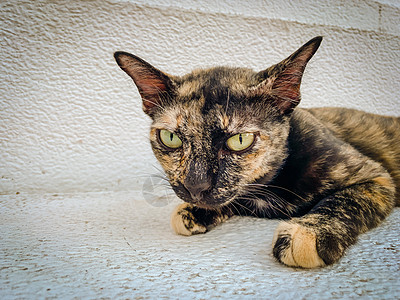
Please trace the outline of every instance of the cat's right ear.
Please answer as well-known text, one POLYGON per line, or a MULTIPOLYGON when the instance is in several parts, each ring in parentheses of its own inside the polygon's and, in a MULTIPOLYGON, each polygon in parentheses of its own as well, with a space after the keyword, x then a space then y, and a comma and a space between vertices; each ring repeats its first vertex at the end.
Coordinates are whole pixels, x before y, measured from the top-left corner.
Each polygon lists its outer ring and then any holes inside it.
POLYGON ((309 41, 287 58, 279 63, 265 70, 258 73, 261 83, 252 90, 252 92, 259 95, 263 95, 263 94, 271 96, 276 106, 282 114, 290 114, 300 102, 300 86, 303 74, 306 66, 321 44, 322 37, 318 36, 309 41))
POLYGON ((142 99, 142 106, 145 113, 152 117, 157 109, 162 108, 164 101, 170 98, 173 91, 173 83, 169 76, 154 67, 140 58, 131 54, 124 52, 115 52, 114 56, 116 61, 123 71, 125 71, 133 80, 137 87, 142 99))

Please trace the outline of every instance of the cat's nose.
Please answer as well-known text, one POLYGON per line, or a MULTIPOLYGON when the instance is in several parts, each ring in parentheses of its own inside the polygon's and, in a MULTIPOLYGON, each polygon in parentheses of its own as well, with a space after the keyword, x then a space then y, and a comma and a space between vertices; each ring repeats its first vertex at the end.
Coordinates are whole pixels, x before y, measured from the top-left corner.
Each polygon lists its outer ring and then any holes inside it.
POLYGON ((198 182, 189 183, 185 183, 185 186, 186 188, 189 192, 193 200, 197 202, 198 201, 202 200, 203 196, 204 196, 204 192, 208 191, 211 187, 211 182, 207 180, 206 181, 198 182))
POLYGON ((197 202, 202 200, 203 196, 206 191, 210 190, 211 186, 211 179, 207 172, 207 166, 205 162, 201 161, 192 161, 189 166, 184 183, 185 188, 187 189, 191 196, 193 200, 197 202))

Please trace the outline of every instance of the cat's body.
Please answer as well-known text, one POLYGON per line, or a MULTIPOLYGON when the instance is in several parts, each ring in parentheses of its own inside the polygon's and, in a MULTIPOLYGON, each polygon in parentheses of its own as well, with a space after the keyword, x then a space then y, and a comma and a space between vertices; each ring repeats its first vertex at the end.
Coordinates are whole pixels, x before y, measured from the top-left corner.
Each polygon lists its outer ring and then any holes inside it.
MULTIPOLYGON (((242 213, 247 213, 261 217, 273 217, 284 218, 303 215, 328 195, 354 183, 359 183, 384 174, 388 171, 395 184, 400 188, 400 129, 400 119, 371 114, 356 110, 341 108, 318 108, 306 109, 296 108, 290 120, 290 130, 288 138, 288 144, 289 154, 275 178, 267 182, 262 179, 255 182, 265 185, 276 195, 286 199, 291 199, 291 206, 285 205, 279 210, 270 210, 256 207, 251 212, 246 208, 242 213)), ((400 201, 399 194, 396 199, 400 201)), ((252 204, 248 202, 247 207, 252 204)))
POLYGON ((354 243, 358 235, 379 224, 400 201, 400 119, 369 114, 353 110, 334 108, 304 109, 296 108, 300 100, 300 82, 305 66, 317 49, 322 39, 317 37, 306 44, 284 61, 264 71, 257 73, 247 69, 222 67, 195 71, 183 77, 168 76, 137 57, 121 52, 115 54, 118 63, 134 80, 143 99, 143 109, 153 120, 150 135, 153 151, 163 167, 174 191, 185 203, 177 207, 172 217, 172 226, 178 234, 188 235, 204 232, 235 214, 287 219, 278 226, 273 243, 273 254, 279 261, 289 266, 316 267, 333 263, 341 257, 348 246, 354 243))

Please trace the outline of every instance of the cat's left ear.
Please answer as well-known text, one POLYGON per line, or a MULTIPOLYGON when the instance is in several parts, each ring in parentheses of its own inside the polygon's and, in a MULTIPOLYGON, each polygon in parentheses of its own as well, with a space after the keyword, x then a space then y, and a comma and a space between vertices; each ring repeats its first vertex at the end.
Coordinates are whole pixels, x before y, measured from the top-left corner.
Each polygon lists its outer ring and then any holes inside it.
POLYGON ((259 95, 267 95, 272 98, 281 113, 286 114, 291 113, 299 103, 301 98, 300 93, 300 85, 303 73, 308 62, 318 49, 323 38, 319 36, 314 38, 305 44, 286 59, 264 71, 258 73, 261 83, 252 90, 259 95))
POLYGON ((116 52, 114 56, 118 64, 134 81, 138 89, 142 99, 142 106, 145 113, 152 117, 157 109, 162 107, 166 99, 170 99, 173 92, 173 87, 174 85, 172 79, 167 75, 154 67, 140 58, 131 54, 124 52, 116 52))

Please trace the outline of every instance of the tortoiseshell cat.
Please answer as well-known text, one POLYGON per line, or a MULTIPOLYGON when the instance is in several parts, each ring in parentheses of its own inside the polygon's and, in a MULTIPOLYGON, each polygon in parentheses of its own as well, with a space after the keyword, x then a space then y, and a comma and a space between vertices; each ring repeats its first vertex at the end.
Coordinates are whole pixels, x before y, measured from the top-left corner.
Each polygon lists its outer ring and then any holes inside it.
POLYGON ((155 155, 164 169, 174 191, 185 203, 178 206, 172 216, 172 227, 178 234, 187 235, 203 233, 234 215, 248 215, 260 217, 287 219, 277 227, 273 242, 273 254, 277 260, 288 266, 311 268, 328 265, 337 261, 348 247, 355 242, 358 235, 378 225, 400 201, 400 118, 379 116, 349 109, 331 108, 302 109, 296 107, 300 101, 300 82, 306 65, 320 45, 323 37, 316 37, 281 62, 259 73, 248 69, 220 67, 195 71, 182 77, 167 75, 136 56, 123 52, 115 52, 116 63, 135 81, 143 101, 143 109, 153 120, 150 133, 150 140, 155 155))

